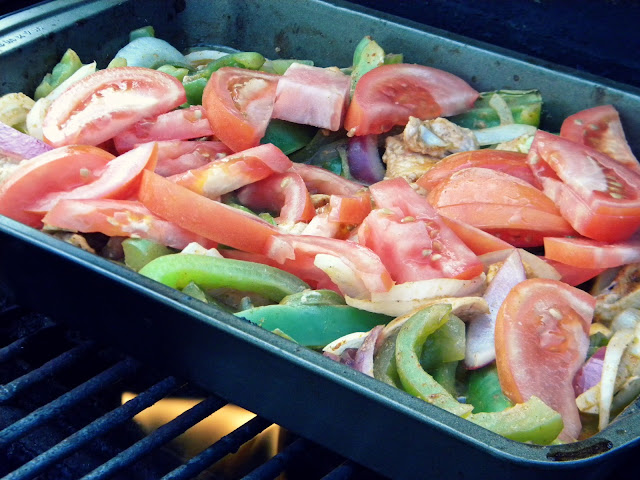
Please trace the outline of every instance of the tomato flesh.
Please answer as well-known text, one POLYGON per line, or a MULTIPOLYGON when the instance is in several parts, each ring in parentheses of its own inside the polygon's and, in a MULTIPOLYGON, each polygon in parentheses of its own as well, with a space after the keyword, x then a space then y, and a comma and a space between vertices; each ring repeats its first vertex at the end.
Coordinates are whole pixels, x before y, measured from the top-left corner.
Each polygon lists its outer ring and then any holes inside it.
POLYGON ((144 119, 156 116, 174 109, 186 102, 186 94, 180 81, 170 75, 154 70, 138 67, 119 67, 99 70, 74 84, 53 101, 46 114, 43 124, 43 134, 46 141, 55 147, 72 144, 99 145, 144 119))
POLYGON ((576 441, 582 428, 572 383, 575 374, 585 361, 589 343, 589 330, 595 307, 595 298, 583 291, 558 281, 545 279, 529 279, 518 284, 510 291, 498 312, 495 330, 496 363, 503 392, 514 402, 521 403, 535 395, 563 416, 564 428, 559 438, 566 441, 576 441))
POLYGON ((569 238, 547 237, 544 239, 545 257, 571 266, 596 269, 606 269, 632 263, 640 262, 640 240, 636 238, 624 242, 608 243, 582 238, 569 238))
POLYGON ((177 140, 173 141, 161 141, 157 142, 158 148, 158 161, 155 170, 156 173, 165 177, 182 173, 188 170, 196 169, 228 155, 232 153, 230 149, 220 141, 188 141, 177 140))
POLYGON ((435 118, 441 116, 452 116, 466 111, 473 105, 479 94, 463 80, 453 74, 429 67, 411 64, 381 65, 363 75, 357 83, 345 120, 345 128, 355 135, 379 134, 388 131, 396 125, 405 125, 411 115, 422 120, 435 118))
POLYGON ((224 67, 213 73, 208 81, 203 93, 203 105, 212 130, 216 137, 236 152, 257 146, 264 135, 272 114, 277 85, 281 76, 272 74, 233 67, 224 67))

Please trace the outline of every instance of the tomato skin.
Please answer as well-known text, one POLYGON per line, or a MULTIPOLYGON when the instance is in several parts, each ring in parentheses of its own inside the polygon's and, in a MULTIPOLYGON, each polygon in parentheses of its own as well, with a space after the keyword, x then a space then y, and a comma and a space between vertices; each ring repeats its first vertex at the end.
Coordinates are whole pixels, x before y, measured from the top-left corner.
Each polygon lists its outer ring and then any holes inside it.
POLYGON ((0 214, 4 215, 25 224, 40 229, 43 214, 29 211, 32 206, 47 195, 71 190, 94 181, 114 156, 97 147, 75 145, 57 148, 33 158, 28 162, 20 166, 0 188, 0 214))
POLYGON ((74 144, 99 145, 143 119, 156 116, 174 109, 186 102, 186 94, 180 81, 170 75, 154 70, 138 67, 119 67, 99 70, 73 85, 53 101, 46 114, 43 124, 43 134, 46 142, 56 147, 74 144))
POLYGON ((86 233, 93 232, 99 232, 109 236, 122 236, 148 239, 173 248, 184 249, 189 243, 196 242, 207 248, 216 247, 215 243, 182 228, 155 215, 139 202, 128 200, 71 200, 61 200, 43 217, 43 223, 48 226, 86 233))
POLYGON ((485 149, 454 153, 444 158, 415 182, 420 186, 429 191, 450 175, 460 170, 473 167, 486 168, 503 172, 523 180, 537 188, 541 187, 539 180, 534 176, 527 162, 527 154, 518 152, 490 149, 485 149))
POLYGON ((143 173, 139 194, 140 201, 151 211, 157 215, 187 230, 219 243, 238 249, 256 253, 264 253, 269 238, 278 233, 276 228, 256 216, 245 213, 237 209, 207 198, 158 175, 146 169, 143 173))
POLYGON ((428 193, 427 198, 441 215, 463 222, 490 233, 515 246, 522 247, 541 246, 543 237, 551 234, 558 236, 575 234, 574 230, 560 214, 554 203, 538 189, 523 180, 501 172, 484 168, 472 167, 455 172, 440 182, 428 193))
POLYGON ((195 192, 216 200, 221 195, 266 178, 275 172, 282 173, 289 169, 292 163, 281 150, 272 144, 264 144, 239 152, 221 158, 197 168, 169 177, 170 180, 195 192))
POLYGON ((498 312, 495 329, 496 363, 501 386, 506 396, 516 403, 521 403, 535 395, 563 416, 564 428, 559 438, 566 441, 576 441, 582 428, 572 383, 575 374, 585 361, 589 344, 589 330, 595 307, 595 298, 583 291, 558 281, 546 279, 529 279, 518 284, 510 291, 498 312))
POLYGON ((543 257, 544 261, 556 269, 560 273, 562 282, 572 286, 578 286, 594 278, 607 269, 601 268, 593 268, 569 265, 552 259, 543 257))
POLYGON ((618 111, 611 105, 602 105, 578 112, 566 118, 562 124, 560 131, 560 136, 575 142, 589 146, 607 155, 635 172, 640 174, 640 164, 629 147, 618 111))
POLYGON ((511 249, 513 245, 501 239, 467 223, 444 216, 441 217, 443 221, 456 235, 461 240, 465 243, 474 254, 479 255, 496 251, 511 249))
POLYGON ((479 94, 463 80, 453 74, 429 67, 411 64, 395 64, 376 67, 361 77, 357 84, 345 118, 345 128, 351 133, 357 135, 378 134, 386 132, 396 125, 405 125, 410 115, 424 120, 461 113, 471 108, 479 94))
POLYGON ((232 153, 230 149, 220 141, 189 141, 176 140, 172 141, 164 141, 156 142, 158 146, 158 161, 154 172, 165 177, 179 174, 189 170, 201 167, 211 162, 224 157, 232 153))
POLYGON ((331 195, 329 200, 330 210, 328 216, 328 220, 334 222, 350 224, 360 224, 372 210, 371 201, 371 196, 367 193, 350 196, 338 195, 331 195))
POLYGON ((538 130, 530 150, 528 161, 534 174, 541 180, 545 194, 554 201, 563 215, 578 233, 593 239, 608 242, 627 240, 640 226, 640 176, 623 165, 591 148, 538 130), (591 172, 588 176, 585 171, 591 172))
POLYGON ((157 145, 153 143, 148 143, 135 148, 121 155, 110 161, 99 175, 93 182, 78 187, 66 192, 56 192, 44 197, 28 209, 33 212, 44 213, 51 209, 60 199, 125 199, 136 193, 140 183, 141 174, 144 169, 153 170, 157 162, 157 145))
POLYGON ((376 207, 364 220, 358 231, 358 240, 378 254, 396 282, 403 283, 409 281, 424 280, 434 278, 448 278, 471 279, 482 273, 483 267, 479 259, 453 232, 425 199, 413 190, 406 180, 399 178, 379 182, 370 186, 370 191, 376 207))
POLYGON ((330 195, 334 194, 347 196, 354 195, 363 190, 365 186, 359 183, 354 182, 321 167, 299 163, 292 163, 290 170, 300 175, 305 182, 309 191, 313 194, 318 193, 330 195))
POLYGON ((203 105, 212 130, 216 137, 236 152, 257 146, 264 134, 272 114, 277 85, 281 76, 272 74, 233 67, 223 67, 212 74, 203 92, 203 105))
POLYGON ((140 144, 154 141, 185 140, 211 136, 212 132, 203 107, 199 106, 192 106, 188 108, 175 110, 161 114, 154 118, 141 120, 128 129, 116 135, 113 139, 116 148, 119 153, 123 153, 140 144))
POLYGON ((544 240, 545 256, 552 260, 576 267, 599 269, 611 268, 631 263, 640 262, 640 239, 634 238, 624 242, 610 243, 596 241, 585 238, 569 238, 547 237, 544 240))
POLYGON ((278 211, 280 212, 276 220, 279 224, 292 224, 299 221, 308 222, 316 213, 310 195, 302 178, 294 172, 273 173, 264 179, 248 185, 239 190, 237 195, 240 203, 252 209, 278 211))

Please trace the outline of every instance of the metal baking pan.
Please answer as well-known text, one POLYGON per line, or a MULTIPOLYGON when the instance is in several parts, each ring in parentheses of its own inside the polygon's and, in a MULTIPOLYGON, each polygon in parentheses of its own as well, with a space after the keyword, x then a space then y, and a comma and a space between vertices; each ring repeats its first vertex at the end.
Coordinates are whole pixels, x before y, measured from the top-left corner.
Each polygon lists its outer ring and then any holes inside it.
MULTIPOLYGON (((570 445, 542 447, 510 441, 251 324, 91 254, 8 219, 0 217, 0 302, 7 297, 60 319, 106 343, 176 374, 379 472, 393 478, 439 477, 475 478, 517 475, 521 478, 563 478, 570 475, 602 479, 616 465, 640 451, 640 402, 636 402, 604 431, 587 440, 570 445)), ((365 35, 371 35, 389 51, 404 53, 406 61, 436 66, 461 76, 479 91, 502 88, 540 88, 545 102, 544 128, 554 131, 565 116, 595 104, 612 103, 618 108, 634 152, 640 152, 640 89, 569 70, 343 2, 308 0, 188 0, 184 1, 134 0, 57 0, 0 19, 0 93, 33 90, 46 71, 50 70, 67 47, 73 48, 84 61, 97 60, 101 68, 127 40, 130 29, 153 24, 158 36, 181 48, 198 45, 225 45, 241 50, 256 50, 271 58, 311 58, 320 66, 349 64, 355 44, 365 35)))

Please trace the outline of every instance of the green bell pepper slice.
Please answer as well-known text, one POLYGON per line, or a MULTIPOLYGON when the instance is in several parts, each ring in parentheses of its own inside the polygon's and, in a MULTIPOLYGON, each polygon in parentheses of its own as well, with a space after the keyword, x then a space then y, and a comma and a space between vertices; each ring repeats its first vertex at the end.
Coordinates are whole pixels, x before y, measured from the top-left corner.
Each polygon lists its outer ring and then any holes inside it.
POLYGON ((236 313, 236 315, 270 331, 278 330, 299 344, 311 348, 318 349, 341 337, 350 333, 367 331, 378 325, 385 324, 391 320, 389 316, 364 311, 345 305, 284 305, 271 305, 254 308, 236 313))
POLYGON ((381 345, 377 348, 374 358, 374 365, 373 370, 375 378, 397 388, 402 389, 402 384, 399 376, 397 370, 395 355, 396 344, 398 332, 396 331, 384 340, 381 345))
POLYGON ((384 64, 385 60, 385 51, 369 36, 365 36, 355 48, 353 60, 353 67, 351 73, 351 93, 352 95, 358 81, 363 75, 377 67, 384 64))
POLYGON ((34 95, 35 100, 45 97, 66 80, 82 66, 82 63, 76 52, 71 49, 67 49, 58 64, 55 65, 51 73, 47 73, 36 89, 34 95))
POLYGON ((316 290, 307 290, 289 295, 281 300, 279 304, 283 305, 297 306, 300 305, 346 305, 345 298, 333 290, 323 289, 316 290))
POLYGON ((473 413, 486 412, 497 412, 502 411, 514 405, 504 394, 500 385, 496 365, 492 364, 479 369, 470 371, 468 378, 468 387, 466 396, 467 402, 474 406, 473 413))
POLYGON ((268 125, 264 135, 260 142, 261 144, 271 143, 278 147, 286 156, 299 150, 305 146, 312 140, 318 129, 312 126, 298 124, 277 119, 271 119, 268 125))
POLYGON ((449 118, 449 120, 458 125, 466 128, 475 129, 481 129, 500 125, 500 120, 497 112, 490 104, 491 99, 494 94, 498 94, 507 104, 513 116, 514 123, 531 125, 536 127, 539 126, 542 106, 542 98, 541 93, 537 90, 502 90, 498 91, 482 92, 476 101, 473 108, 464 113, 449 118))
POLYGON ((147 264, 153 260, 161 256, 175 253, 175 250, 153 241, 147 239, 135 238, 129 238, 122 241, 122 245, 124 253, 124 260, 125 264, 134 271, 138 271, 147 264))
POLYGON ((158 257, 141 268, 139 273, 173 288, 181 290, 191 282, 206 290, 224 287, 241 291, 255 292, 274 302, 278 302, 288 295, 310 288, 308 284, 288 272, 269 266, 245 261, 201 255, 180 253, 158 257))
POLYGON ((423 346, 420 361, 421 365, 426 371, 430 371, 445 363, 460 361, 464 359, 466 340, 465 333, 466 327, 463 321, 452 314, 447 322, 427 337, 423 346))
POLYGON ((147 37, 155 37, 155 31, 154 27, 149 25, 150 26, 146 26, 136 29, 132 30, 129 35, 129 40, 130 42, 138 38, 147 37))

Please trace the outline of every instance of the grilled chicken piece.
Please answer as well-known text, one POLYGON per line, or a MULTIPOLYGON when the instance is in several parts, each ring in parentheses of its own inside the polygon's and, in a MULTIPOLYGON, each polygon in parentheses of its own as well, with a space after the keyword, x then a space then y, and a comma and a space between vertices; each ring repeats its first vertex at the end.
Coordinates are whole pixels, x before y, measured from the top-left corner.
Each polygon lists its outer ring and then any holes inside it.
POLYGON ((627 309, 631 308, 640 309, 640 263, 636 263, 627 265, 621 268, 614 280, 600 293, 596 295, 596 304, 594 320, 609 326, 617 315, 627 309))
POLYGON ((386 164, 385 180, 400 177, 405 178, 409 183, 413 183, 422 175, 434 166, 439 160, 439 158, 426 155, 408 150, 404 143, 401 135, 386 138, 386 147, 382 159, 386 164))
POLYGON ((460 127, 444 118, 438 118, 431 120, 422 121, 414 117, 410 117, 403 133, 403 139, 406 147, 413 152, 425 154, 433 157, 442 158, 453 153, 478 149, 479 145, 473 132, 466 128, 460 127))

